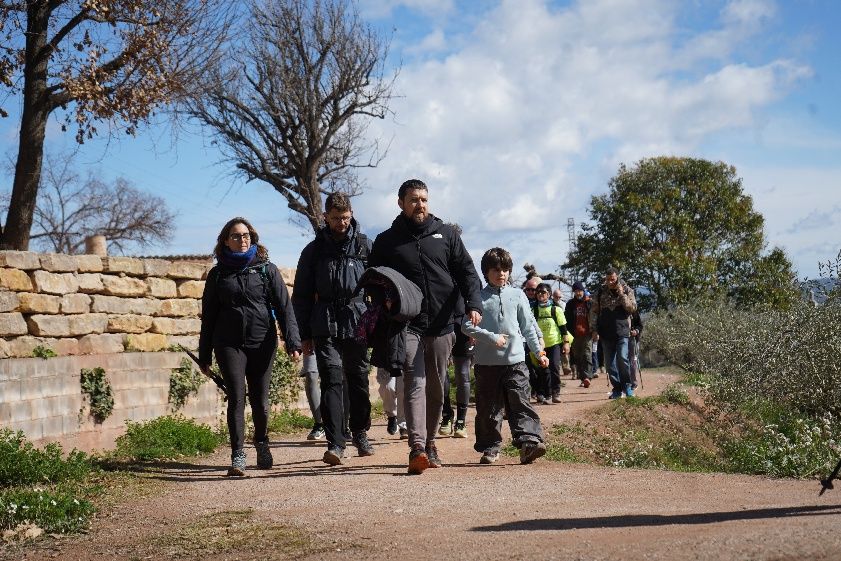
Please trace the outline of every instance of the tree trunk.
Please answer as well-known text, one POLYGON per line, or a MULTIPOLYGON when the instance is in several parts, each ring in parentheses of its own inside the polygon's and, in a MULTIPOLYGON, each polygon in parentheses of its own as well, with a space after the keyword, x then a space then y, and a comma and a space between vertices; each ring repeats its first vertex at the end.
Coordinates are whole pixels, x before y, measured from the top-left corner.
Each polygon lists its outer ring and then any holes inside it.
POLYGON ((50 54, 46 42, 49 16, 48 1, 30 2, 28 7, 22 117, 18 151, 12 193, 5 227, 0 238, 0 249, 27 250, 40 180, 44 148, 45 129, 51 109, 47 85, 47 68, 50 54))

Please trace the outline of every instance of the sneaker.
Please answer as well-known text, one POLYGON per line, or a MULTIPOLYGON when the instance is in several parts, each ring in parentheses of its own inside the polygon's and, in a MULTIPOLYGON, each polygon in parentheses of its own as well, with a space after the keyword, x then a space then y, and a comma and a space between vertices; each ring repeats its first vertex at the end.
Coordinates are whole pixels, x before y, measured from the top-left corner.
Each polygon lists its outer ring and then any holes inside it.
POLYGON ((408 439, 408 430, 406 426, 406 425, 405 421, 404 423, 400 423, 398 426, 399 432, 399 438, 402 439, 408 439))
POLYGON ((614 390, 609 394, 609 399, 613 400, 622 398, 623 394, 620 390, 614 390))
POLYGON ((360 457, 371 456, 375 453, 374 449, 371 445, 368 440, 366 431, 359 431, 354 434, 352 441, 357 448, 358 454, 360 457))
POLYGON ((498 461, 499 457, 499 450, 489 449, 485 450, 479 461, 480 464, 490 465, 498 461))
POLYGON ((326 436, 324 426, 319 424, 315 424, 310 432, 307 436, 307 440, 312 441, 324 440, 326 436))
POLYGON ((387 426, 387 432, 389 435, 393 435, 397 434, 398 430, 398 426, 396 418, 397 417, 389 416, 387 426))
POLYGON ((410 452, 409 457, 408 474, 419 475, 430 466, 428 457, 424 449, 421 445, 416 445, 410 452))
POLYGON ((589 388, 590 386, 590 380, 586 378, 582 381, 582 386, 585 388, 589 388))
POLYGON ((246 459, 246 454, 244 450, 241 449, 232 451, 231 458, 231 466, 227 472, 227 476, 232 477, 245 477, 246 459))
POLYGON ((323 455, 322 460, 325 463, 329 465, 338 465, 342 464, 342 459, 344 456, 344 449, 338 446, 330 445, 323 455))
POLYGON ((438 432, 439 435, 446 436, 451 434, 452 430, 452 420, 446 420, 442 422, 438 432))
POLYGON ((454 426, 453 437, 456 438, 467 438, 466 428, 466 424, 464 420, 457 420, 454 426))
POLYGON ((432 442, 427 444, 425 451, 428 459, 429 467, 432 468, 438 468, 442 467, 443 463, 438 455, 437 448, 434 442, 432 442))
POLYGON ((546 448, 542 442, 528 442, 523 444, 520 450, 520 464, 529 464, 545 454, 546 448))
POLYGON ((273 465, 273 457, 270 450, 268 438, 267 440, 260 442, 255 442, 255 447, 257 455, 257 468, 263 470, 271 469, 273 465))
POLYGON ((552 395, 552 403, 558 404, 556 403, 561 403, 562 399, 561 401, 560 393, 556 393, 552 395))
POLYGON ((594 378, 594 379, 599 377, 599 373, 597 372, 595 373, 594 373, 592 377, 594 378))
POLYGON ((540 405, 547 405, 551 403, 549 399, 545 397, 538 395, 537 398, 537 404, 540 405))
POLYGON ((635 397, 634 389, 632 385, 628 384, 626 387, 626 392, 625 390, 626 397, 630 398, 635 397))

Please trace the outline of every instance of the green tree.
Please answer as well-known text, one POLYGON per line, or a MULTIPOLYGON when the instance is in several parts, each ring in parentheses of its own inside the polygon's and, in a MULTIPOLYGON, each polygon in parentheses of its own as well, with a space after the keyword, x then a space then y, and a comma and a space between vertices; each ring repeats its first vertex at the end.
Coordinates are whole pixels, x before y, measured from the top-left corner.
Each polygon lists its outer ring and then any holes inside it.
POLYGON ((699 296, 726 295, 741 305, 769 305, 786 308, 798 297, 792 265, 782 249, 776 248, 766 254, 762 215, 754 210, 751 197, 743 193, 742 182, 732 165, 693 158, 657 157, 640 160, 630 169, 623 164, 609 183, 609 193, 592 197, 589 213, 592 224, 583 223, 576 247, 563 267, 593 284, 599 280, 603 271, 610 265, 620 268, 631 286, 646 287, 638 295, 642 306, 661 308, 690 301, 699 296))

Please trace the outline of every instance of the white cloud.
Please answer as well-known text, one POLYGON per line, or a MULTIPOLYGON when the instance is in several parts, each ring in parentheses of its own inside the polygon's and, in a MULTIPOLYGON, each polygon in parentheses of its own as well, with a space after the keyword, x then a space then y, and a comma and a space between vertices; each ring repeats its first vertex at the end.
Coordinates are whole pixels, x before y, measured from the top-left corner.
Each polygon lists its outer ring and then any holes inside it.
MULTIPOLYGON (((730 2, 723 10, 719 26, 706 29, 678 42, 676 3, 660 0, 622 2, 589 0, 558 9, 538 0, 502 1, 466 35, 464 47, 443 57, 403 66, 398 86, 401 97, 393 102, 397 122, 375 123, 371 132, 394 139, 388 159, 368 176, 370 192, 394 194, 402 180, 418 176, 430 185, 431 212, 463 225, 468 246, 478 252, 507 240, 517 246, 516 262, 535 261, 550 269, 562 261, 567 248, 565 226, 568 215, 581 218, 594 184, 601 192, 619 163, 660 154, 695 155, 702 142, 723 131, 757 128, 760 113, 785 95, 811 72, 807 66, 790 60, 768 59, 755 64, 731 58, 740 41, 749 40, 774 13, 772 3, 755 1, 730 2), (716 49, 698 46, 705 37, 718 40, 716 49), (708 60, 713 52, 722 61, 713 65, 708 60), (523 235, 524 229, 536 233, 532 238, 523 235)), ((390 212, 382 216, 383 206, 361 197, 357 214, 369 216, 366 223, 374 229, 386 227, 398 210, 392 198, 390 212)))

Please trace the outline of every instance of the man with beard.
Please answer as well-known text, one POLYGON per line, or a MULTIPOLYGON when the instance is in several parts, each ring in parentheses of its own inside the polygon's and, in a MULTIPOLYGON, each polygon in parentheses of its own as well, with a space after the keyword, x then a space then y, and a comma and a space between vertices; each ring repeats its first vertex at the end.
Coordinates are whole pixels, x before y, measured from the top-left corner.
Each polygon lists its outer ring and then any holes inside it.
POLYGON ((429 467, 437 468, 442 466, 435 443, 442 412, 444 379, 447 374, 447 363, 455 341, 454 314, 457 300, 463 297, 468 320, 475 326, 481 321, 480 281, 472 261, 461 240, 451 227, 430 213, 428 207, 428 186, 416 178, 402 183, 398 191, 398 203, 401 213, 387 230, 377 236, 370 257, 370 266, 389 266, 416 284, 423 294, 422 310, 409 324, 406 337, 406 357, 404 365, 404 399, 410 450, 408 473, 419 474, 429 467))

